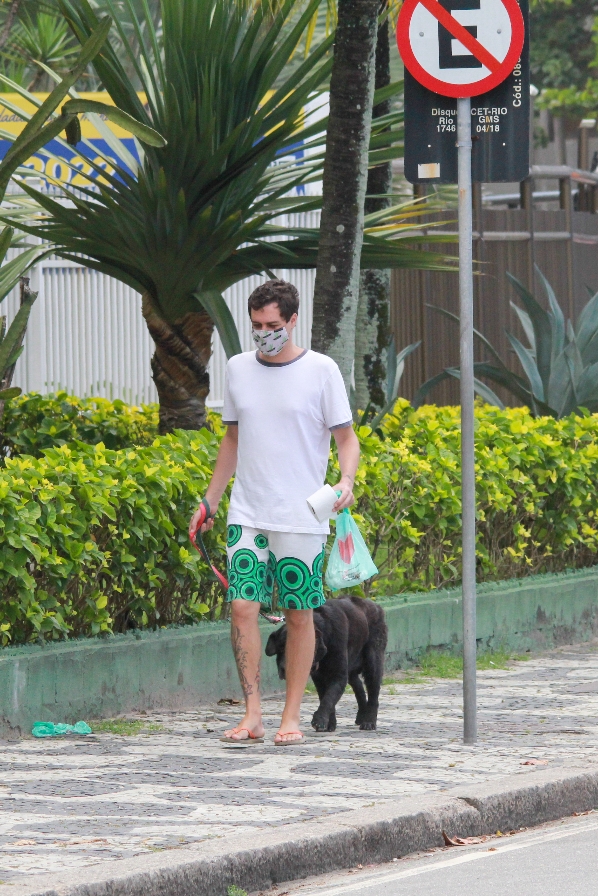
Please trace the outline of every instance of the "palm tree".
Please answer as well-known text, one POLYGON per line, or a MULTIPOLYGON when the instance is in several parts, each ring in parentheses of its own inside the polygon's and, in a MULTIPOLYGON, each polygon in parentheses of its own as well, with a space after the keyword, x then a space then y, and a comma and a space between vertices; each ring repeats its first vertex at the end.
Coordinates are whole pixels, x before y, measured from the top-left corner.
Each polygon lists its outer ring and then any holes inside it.
MULTIPOLYGON (((104 0, 117 22, 118 36, 136 76, 133 83, 118 55, 108 43, 94 62, 95 71, 116 105, 154 128, 168 140, 164 148, 144 147, 139 162, 112 157, 113 172, 97 167, 88 189, 75 194, 65 189, 70 207, 23 185, 50 216, 27 227, 28 232, 52 241, 64 258, 86 257, 88 265, 129 285, 142 294, 142 310, 156 348, 151 367, 160 400, 160 431, 203 426, 209 383, 207 370, 213 329, 216 324, 228 356, 240 351, 239 337, 221 293, 232 284, 252 274, 271 271, 273 267, 308 268, 316 266, 318 229, 290 228, 275 222, 278 215, 319 208, 319 197, 297 196, 294 188, 321 179, 326 118, 307 124, 303 107, 324 89, 330 73, 332 36, 322 41, 301 63, 286 67, 314 16, 319 0, 310 0, 298 15, 293 0, 283 0, 277 5, 246 0, 161 0, 161 34, 146 17, 143 30, 136 18, 133 0, 120 0, 138 35, 134 53, 129 47, 112 0, 104 0), (137 82, 145 93, 146 103, 137 96, 137 82), (298 143, 306 154, 299 158, 298 143)), ((444 258, 416 249, 403 207, 373 217, 363 245, 368 266, 442 266, 444 258), (409 244, 403 246, 400 236, 410 236, 409 244)), ((61 0, 61 8, 77 38, 82 42, 97 24, 97 16, 87 0, 61 0)))

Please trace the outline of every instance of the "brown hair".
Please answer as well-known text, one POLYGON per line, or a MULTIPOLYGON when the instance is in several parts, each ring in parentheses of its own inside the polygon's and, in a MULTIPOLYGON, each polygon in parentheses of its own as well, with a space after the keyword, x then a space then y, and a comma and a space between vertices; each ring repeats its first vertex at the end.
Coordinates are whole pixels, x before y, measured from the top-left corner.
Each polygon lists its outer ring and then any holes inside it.
POLYGON ((249 297, 248 302, 248 312, 260 310, 267 304, 274 303, 278 305, 281 316, 285 321, 289 321, 293 314, 298 313, 299 307, 299 295, 295 286, 287 281, 278 279, 267 281, 255 289, 249 297))

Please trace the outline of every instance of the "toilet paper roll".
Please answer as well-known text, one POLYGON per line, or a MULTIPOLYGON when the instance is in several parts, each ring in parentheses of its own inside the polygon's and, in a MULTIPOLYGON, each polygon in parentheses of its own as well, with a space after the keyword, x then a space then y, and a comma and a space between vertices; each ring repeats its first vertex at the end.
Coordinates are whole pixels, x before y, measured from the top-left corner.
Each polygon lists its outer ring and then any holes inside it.
POLYGON ((324 522, 331 518, 336 518, 336 514, 332 509, 338 498, 337 493, 328 483, 307 499, 307 503, 310 510, 313 515, 318 522, 324 522))

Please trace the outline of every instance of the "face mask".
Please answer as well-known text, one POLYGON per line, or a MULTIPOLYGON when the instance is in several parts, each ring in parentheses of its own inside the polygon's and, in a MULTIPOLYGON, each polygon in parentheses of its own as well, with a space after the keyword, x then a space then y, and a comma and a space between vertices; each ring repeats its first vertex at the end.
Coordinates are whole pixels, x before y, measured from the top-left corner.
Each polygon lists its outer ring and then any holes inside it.
POLYGON ((262 354, 269 356, 275 356, 281 351, 290 338, 285 326, 276 330, 258 330, 252 329, 252 338, 255 345, 262 354))

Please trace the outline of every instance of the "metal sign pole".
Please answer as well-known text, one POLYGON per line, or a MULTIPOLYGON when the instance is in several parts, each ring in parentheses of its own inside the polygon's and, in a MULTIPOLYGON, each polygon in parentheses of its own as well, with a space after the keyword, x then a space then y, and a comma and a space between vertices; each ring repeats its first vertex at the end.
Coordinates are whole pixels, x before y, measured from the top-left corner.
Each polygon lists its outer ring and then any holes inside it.
POLYGON ((464 744, 474 744, 477 738, 476 697, 476 601, 475 512, 474 399, 473 320, 473 268, 472 245, 473 226, 472 211, 472 175, 471 98, 458 98, 457 103, 458 188, 459 196, 459 282, 460 304, 460 368, 462 488, 462 549, 463 661, 464 744))
MULTIPOLYGON (((403 0, 397 24, 397 44, 407 72, 433 96, 431 134, 446 135, 446 143, 454 143, 455 124, 453 98, 457 98, 457 165, 459 198, 460 371, 462 460, 463 658, 464 743, 473 745, 477 738, 476 697, 476 500, 475 492, 473 314, 472 108, 470 97, 487 97, 483 105, 475 108, 477 137, 484 133, 499 134, 498 156, 505 157, 519 152, 519 134, 516 128, 505 135, 503 118, 513 124, 508 107, 519 108, 524 101, 523 67, 527 68, 526 31, 527 0, 485 0, 483 14, 470 26, 452 15, 452 11, 467 9, 471 14, 482 11, 481 0, 403 0), (500 104, 490 103, 490 92, 511 78, 512 86, 500 104)), ((412 133, 421 129, 426 104, 422 102, 415 122, 406 115, 405 172, 411 182, 453 182, 454 169, 447 171, 438 140, 430 138, 426 130, 424 143, 411 158, 412 133)))

